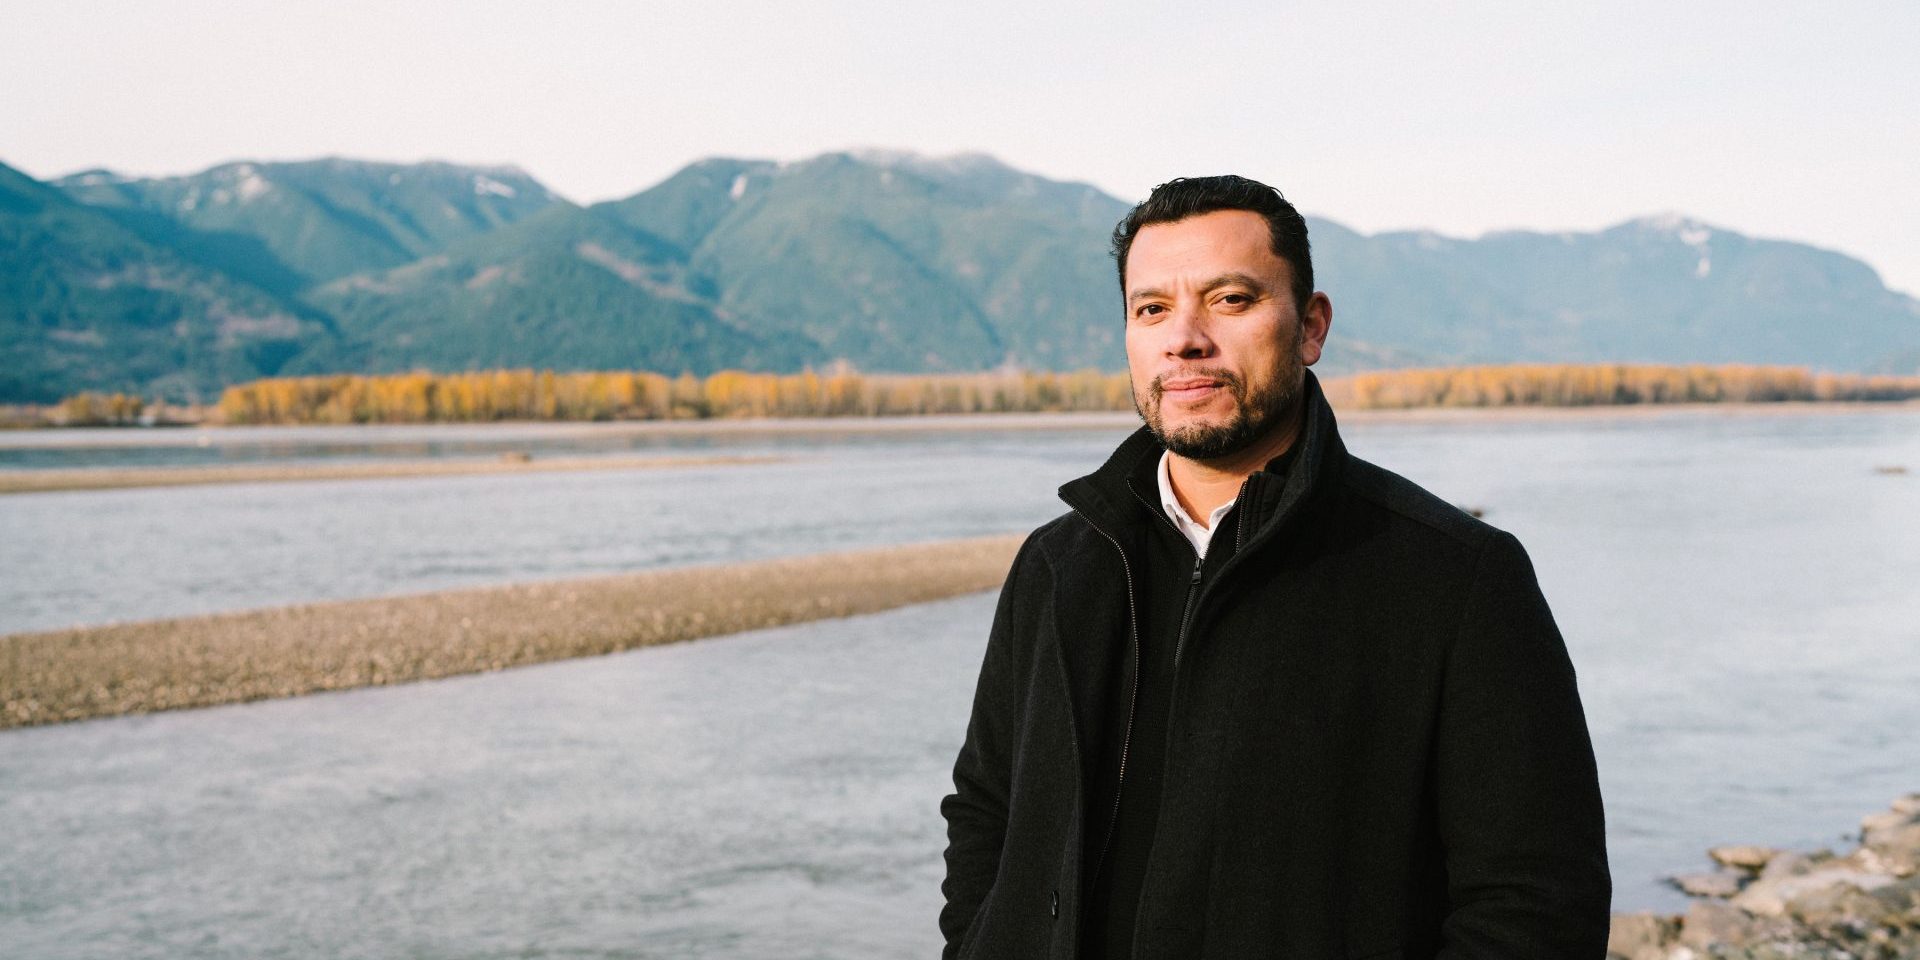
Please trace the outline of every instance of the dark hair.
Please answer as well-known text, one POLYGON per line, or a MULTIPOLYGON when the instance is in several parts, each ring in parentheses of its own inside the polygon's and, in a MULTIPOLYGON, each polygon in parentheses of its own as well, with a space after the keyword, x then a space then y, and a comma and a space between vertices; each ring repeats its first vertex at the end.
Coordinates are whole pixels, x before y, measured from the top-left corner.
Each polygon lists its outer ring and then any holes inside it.
POLYGON ((1177 178, 1155 187, 1146 199, 1132 209, 1115 227, 1112 237, 1112 253, 1116 260, 1123 298, 1128 257, 1132 242, 1142 226, 1175 222, 1202 214, 1224 210, 1244 210, 1259 214, 1268 221, 1273 252, 1290 266, 1292 292, 1298 309, 1303 311, 1315 290, 1307 228, 1304 219, 1278 190, 1257 181, 1233 175, 1190 178, 1177 178))

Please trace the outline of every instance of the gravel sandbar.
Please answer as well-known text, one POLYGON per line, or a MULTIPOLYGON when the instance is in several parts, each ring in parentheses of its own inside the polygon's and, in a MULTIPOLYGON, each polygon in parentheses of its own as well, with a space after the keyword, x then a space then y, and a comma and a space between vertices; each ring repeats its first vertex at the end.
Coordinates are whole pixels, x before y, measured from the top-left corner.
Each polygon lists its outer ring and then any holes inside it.
POLYGON ((1002 582, 1023 535, 1016 534, 736 564, 347 601, 0 636, 0 729, 429 679, 869 612, 995 588, 1002 582))
POLYGON ((379 462, 284 464, 245 464, 193 467, 95 468, 0 472, 0 494, 58 491, 230 483, 244 483, 604 470, 621 470, 763 464, 788 458, 773 456, 630 457, 502 458, 491 460, 415 460, 379 462))

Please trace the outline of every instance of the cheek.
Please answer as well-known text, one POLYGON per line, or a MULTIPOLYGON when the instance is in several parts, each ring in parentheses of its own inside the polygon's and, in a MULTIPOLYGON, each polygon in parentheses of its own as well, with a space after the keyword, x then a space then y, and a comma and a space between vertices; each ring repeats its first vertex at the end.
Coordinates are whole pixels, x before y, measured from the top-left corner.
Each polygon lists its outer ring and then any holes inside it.
POLYGON ((1235 356, 1250 375, 1270 369, 1282 355, 1283 347, 1282 341, 1265 332, 1238 339, 1231 346, 1235 356))
POLYGON ((1152 374, 1143 368, 1130 366, 1129 371, 1130 386, 1133 394, 1137 401, 1144 403, 1151 399, 1152 374))
POLYGON ((1149 369, 1151 360, 1155 355, 1150 335, 1130 327, 1124 338, 1124 344, 1129 370, 1142 371, 1149 369))

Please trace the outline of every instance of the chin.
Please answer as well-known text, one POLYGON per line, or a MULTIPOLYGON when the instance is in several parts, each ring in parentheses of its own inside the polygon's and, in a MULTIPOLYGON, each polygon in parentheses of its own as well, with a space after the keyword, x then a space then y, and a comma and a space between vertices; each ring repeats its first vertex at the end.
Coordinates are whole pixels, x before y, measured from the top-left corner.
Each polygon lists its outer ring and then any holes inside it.
POLYGON ((1189 418, 1174 422, 1162 419, 1155 431, 1163 440, 1177 440, 1184 439, 1190 441, 1217 434, 1227 427, 1227 421, 1222 420, 1189 418))

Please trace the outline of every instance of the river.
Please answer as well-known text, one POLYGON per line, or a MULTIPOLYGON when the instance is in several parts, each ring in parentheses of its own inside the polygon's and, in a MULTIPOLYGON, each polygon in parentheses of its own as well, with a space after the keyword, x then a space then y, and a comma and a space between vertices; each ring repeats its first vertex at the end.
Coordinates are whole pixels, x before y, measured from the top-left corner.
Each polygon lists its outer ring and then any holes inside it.
MULTIPOLYGON (((431 683, 0 733, 0 942, 20 957, 909 957, 935 952, 942 825, 937 815, 993 604, 986 594, 879 614, 431 683)), ((1878 412, 1637 412, 1614 415, 1354 418, 1342 427, 1350 448, 1515 532, 1530 550, 1573 657, 1599 757, 1618 910, 1683 907, 1660 875, 1705 868, 1704 847, 1729 842, 1832 847, 1864 815, 1920 781, 1920 414, 1907 409, 1878 412)), ((526 578, 563 576, 1025 529, 1058 513, 1057 484, 1096 465, 1124 432, 1110 420, 1086 429, 901 431, 826 436, 696 435, 660 447, 788 454, 779 464, 670 470, 101 491, 0 497, 0 609, 9 630, 526 578)))

